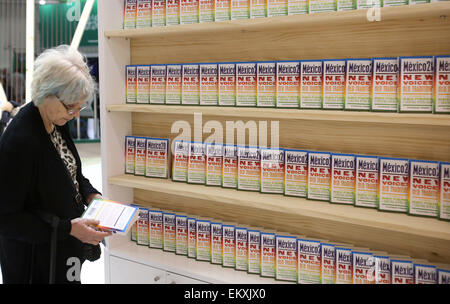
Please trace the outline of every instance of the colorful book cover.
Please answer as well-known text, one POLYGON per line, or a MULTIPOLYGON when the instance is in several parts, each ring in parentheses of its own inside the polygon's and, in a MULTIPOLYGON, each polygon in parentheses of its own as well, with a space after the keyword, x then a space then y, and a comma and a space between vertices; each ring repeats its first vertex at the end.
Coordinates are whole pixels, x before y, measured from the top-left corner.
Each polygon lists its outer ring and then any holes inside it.
POLYGON ((346 61, 337 59, 335 60, 323 60, 323 74, 322 97, 322 109, 338 110, 342 110, 344 108, 345 92, 346 61))
POLYGON ((258 147, 250 147, 238 146, 238 180, 237 189, 239 190, 260 191, 260 187, 261 162, 260 151, 258 147))
POLYGON ((223 152, 223 148, 222 144, 210 143, 206 143, 206 179, 205 181, 206 185, 218 186, 222 186, 222 182, 223 152))
POLYGON ((438 272, 436 266, 427 264, 416 264, 415 262, 414 267, 414 280, 415 284, 438 284, 438 272))
POLYGON ((267 17, 280 16, 287 15, 288 13, 288 1, 286 0, 267 0, 267 17))
POLYGON ((245 63, 236 63, 236 106, 255 107, 257 103, 257 96, 256 63, 252 62, 245 63))
POLYGON ((147 138, 146 145, 146 165, 145 176, 150 177, 168 178, 169 166, 169 139, 153 138, 147 138))
POLYGON ((308 151, 287 149, 285 151, 285 163, 284 186, 284 194, 290 196, 306 197, 307 195, 308 164, 308 151))
POLYGON ((218 104, 218 65, 211 63, 203 63, 199 65, 199 76, 200 82, 199 86, 200 90, 200 102, 199 100, 200 105, 217 106, 218 104))
POLYGON ((236 270, 247 271, 248 271, 247 258, 248 260, 248 229, 244 227, 240 227, 236 226, 235 229, 235 240, 236 248, 235 246, 236 252, 235 257, 236 261, 235 268, 236 270))
POLYGON ((298 266, 297 283, 302 284, 321 284, 321 242, 317 240, 297 239, 298 257, 298 266))
POLYGON ((261 233, 261 274, 260 272, 261 277, 275 277, 275 270, 276 248, 275 241, 276 237, 275 233, 263 231, 261 233))
POLYGON ((136 28, 147 28, 152 26, 152 0, 138 0, 137 3, 137 11, 136 28))
POLYGON ((215 7, 214 5, 215 12, 214 17, 214 21, 218 22, 219 21, 226 21, 231 20, 231 0, 215 0, 215 7))
POLYGON ((440 162, 440 187, 439 202, 438 209, 439 215, 438 213, 439 219, 450 220, 450 163, 440 162))
POLYGON ((382 0, 356 0, 356 9, 361 9, 374 8, 378 8, 382 7, 382 0))
POLYGON ((225 144, 223 147, 223 158, 222 181, 222 187, 227 188, 237 188, 237 176, 238 168, 237 145, 231 145, 225 144))
POLYGON ((343 154, 333 153, 331 157, 331 169, 332 173, 331 178, 331 187, 330 202, 334 203, 349 204, 354 204, 355 194, 355 156, 350 154, 343 154))
POLYGON ((431 161, 409 160, 410 170, 409 185, 408 208, 409 214, 426 216, 437 217, 438 215, 440 172, 439 162, 435 161, 431 161))
POLYGON ((137 0, 125 0, 124 9, 123 29, 134 29, 136 28, 136 24, 137 4, 137 0))
POLYGON ((372 111, 383 111, 398 112, 398 98, 397 94, 398 82, 398 75, 399 71, 398 66, 398 58, 373 58, 372 61, 373 70, 370 101, 372 111))
POLYGON ((386 255, 374 254, 375 270, 375 284, 390 284, 390 260, 389 256, 386 255))
POLYGON ((356 157, 355 198, 355 206, 363 207, 376 208, 377 206, 377 197, 379 177, 379 162, 378 157, 374 156, 369 156, 357 155, 356 157))
POLYGON ((149 66, 140 65, 136 67, 137 74, 136 83, 136 103, 140 103, 147 104, 149 103, 150 93, 150 71, 151 67, 149 66))
POLYGON ((222 256, 222 248, 223 244, 222 237, 222 223, 214 221, 212 221, 211 224, 211 263, 214 264, 222 265, 223 261, 222 256))
POLYGON ((283 193, 283 189, 285 168, 285 157, 283 149, 269 148, 260 148, 261 158, 261 193, 283 193))
POLYGON ((188 236, 187 219, 187 215, 177 214, 176 217, 175 221, 176 227, 176 244, 175 253, 179 255, 187 255, 187 246, 188 236))
POLYGON ((310 199, 322 200, 329 201, 330 199, 331 165, 331 153, 323 152, 314 152, 310 151, 308 154, 308 181, 307 198, 310 199))
POLYGON ((190 143, 185 141, 177 140, 174 143, 173 151, 172 172, 172 180, 176 181, 187 182, 187 171, 188 167, 189 151, 190 143))
POLYGON ((379 211, 380 210, 399 212, 407 212, 408 208, 409 178, 409 164, 408 159, 384 158, 379 158, 379 185, 377 201, 379 211))
POLYGON ((128 174, 134 174, 135 172, 135 144, 136 140, 134 136, 126 136, 125 139, 125 173, 128 174))
POLYGON ((180 64, 172 65, 174 64, 167 64, 166 81, 165 104, 173 104, 177 105, 181 104, 181 99, 182 77, 182 65, 180 64))
MULTIPOLYGON (((276 77, 277 81, 276 92, 276 107, 299 108, 299 102, 301 95, 299 97, 299 82, 301 78, 300 73, 300 65, 298 61, 294 61, 286 62, 280 61, 282 62, 277 62, 276 77)), ((300 88, 301 90, 301 83, 300 88)))
POLYGON ((180 0, 166 0, 166 24, 167 26, 174 25, 179 25, 180 23, 180 0))
POLYGON ((370 111, 370 91, 372 80, 372 63, 371 59, 346 59, 346 78, 345 95, 344 110, 370 111))
POLYGON ((414 284, 414 265, 413 261, 404 259, 398 259, 394 258, 390 260, 391 278, 391 284, 414 284))
POLYGON ((296 237, 292 236, 280 235, 276 235, 276 248, 275 271, 275 279, 285 281, 297 282, 297 241, 296 237))
POLYGON ((356 9, 357 5, 356 0, 336 0, 336 7, 337 11, 353 10, 356 9))
POLYGON ((211 221, 202 219, 197 219, 196 224, 196 261, 206 261, 211 262, 211 221))
POLYGON ((188 224, 188 256, 189 258, 193 258, 195 259, 197 255, 197 249, 196 240, 197 242, 196 223, 197 219, 192 217, 188 217, 187 226, 188 224))
POLYGON ((336 269, 335 274, 335 284, 353 284, 352 250, 351 248, 345 247, 335 246, 335 265, 336 269))
POLYGON ((375 268, 374 257, 371 252, 366 252, 352 251, 352 258, 353 284, 375 284, 375 268))
POLYGON ((408 5, 410 0, 381 0, 382 7, 397 6, 404 5, 408 5))
POLYGON ((287 14, 290 15, 307 14, 308 12, 308 4, 307 0, 288 0, 288 3, 287 14))
POLYGON ((227 223, 223 223, 222 228, 222 240, 223 244, 222 249, 222 266, 225 267, 235 268, 236 264, 236 253, 235 230, 235 226, 227 223))
POLYGON ((336 0, 307 0, 308 6, 308 14, 315 13, 336 11, 337 10, 336 5, 336 0))
POLYGON ((137 239, 136 241, 138 245, 142 245, 147 246, 149 245, 149 214, 149 210, 145 208, 139 208, 139 210, 137 222, 137 239))
POLYGON ((258 62, 257 65, 257 107, 275 107, 276 103, 276 62, 272 61, 270 62, 258 62))
POLYGON ((336 267, 335 266, 335 245, 330 243, 321 243, 321 284, 334 284, 335 282, 336 267))
POLYGON ((266 0, 249 0, 250 2, 250 18, 258 18, 267 17, 267 13, 266 0))
POLYGON ((134 174, 138 176, 143 176, 145 175, 146 163, 146 138, 144 137, 136 137, 135 148, 135 170, 134 174))
POLYGON ((450 56, 435 56, 435 75, 434 79, 433 102, 433 109, 434 113, 450 113, 450 56))
POLYGON ((188 167, 187 172, 187 183, 205 184, 205 173, 206 163, 205 148, 205 144, 200 142, 191 142, 189 150, 188 167))
POLYGON ((247 260, 248 268, 248 273, 258 274, 259 275, 261 271, 261 231, 252 229, 248 229, 248 262, 247 260))
POLYGON ((199 0, 180 0, 180 24, 188 24, 199 23, 199 0))
POLYGON ((213 22, 214 20, 214 15, 215 9, 214 11, 215 0, 199 0, 199 21, 200 23, 207 22, 213 22))
POLYGON ((168 212, 163 212, 163 250, 166 251, 171 252, 175 252, 176 246, 176 216, 174 213, 168 212))
POLYGON ((149 247, 152 248, 163 249, 164 243, 163 245, 164 239, 164 230, 163 215, 163 211, 159 210, 149 210, 148 214, 149 220, 149 247))
POLYGON ((166 65, 151 65, 150 88, 150 104, 165 104, 165 98, 166 88, 165 84, 166 80, 166 65))
POLYGON ((152 0, 152 27, 166 26, 166 0, 152 0))
POLYGON ((231 0, 231 20, 246 19, 250 18, 250 5, 249 0, 231 0))
POLYGON ((199 83, 200 85, 199 74, 199 64, 182 64, 182 105, 199 105, 200 97, 200 90, 199 83))
POLYGON ((234 63, 219 63, 218 66, 218 102, 219 106, 235 106, 236 102, 236 71, 234 63))
POLYGON ((136 92, 137 72, 137 67, 134 65, 127 65, 126 68, 126 103, 136 103, 136 92))
POLYGON ((424 56, 422 57, 399 57, 399 67, 400 71, 399 78, 398 96, 399 102, 399 112, 432 112, 433 104, 434 65, 433 58, 432 56, 424 56))
POLYGON ((300 87, 299 91, 300 97, 300 108, 305 109, 320 109, 322 106, 322 96, 323 62, 320 60, 302 60, 300 63, 300 87))

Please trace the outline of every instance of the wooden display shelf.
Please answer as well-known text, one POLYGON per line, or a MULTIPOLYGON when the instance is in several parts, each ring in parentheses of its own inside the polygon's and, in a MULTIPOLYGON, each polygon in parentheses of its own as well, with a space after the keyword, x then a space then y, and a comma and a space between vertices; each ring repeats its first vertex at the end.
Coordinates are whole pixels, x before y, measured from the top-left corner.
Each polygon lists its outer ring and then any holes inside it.
POLYGON ((186 115, 194 115, 194 113, 201 113, 204 115, 211 115, 238 118, 263 118, 271 120, 296 120, 300 121, 304 120, 323 121, 360 122, 382 124, 386 123, 391 124, 416 125, 450 127, 450 115, 429 114, 393 113, 369 112, 341 111, 313 110, 262 108, 230 107, 198 106, 151 105, 134 104, 120 104, 116 105, 107 105, 107 110, 111 112, 129 112, 159 114, 186 115))
POLYGON ((131 64, 240 61, 253 60, 282 60, 343 58, 436 55, 447 55, 450 49, 450 2, 441 2, 409 6, 387 7, 380 10, 381 21, 367 21, 367 10, 358 10, 252 19, 139 29, 106 31, 105 36, 109 38, 131 38, 131 64))
POLYGON ((131 112, 132 132, 126 135, 168 138, 173 140, 182 130, 172 132, 173 126, 182 122, 183 129, 188 123, 188 130, 183 130, 191 133, 191 140, 205 140, 212 134, 206 129, 207 124, 214 125, 214 132, 222 136, 221 142, 250 144, 250 136, 255 144, 262 146, 266 145, 271 146, 273 138, 278 138, 279 146, 285 148, 342 153, 363 154, 379 156, 442 161, 450 161, 450 115, 359 112, 314 110, 220 107, 152 105, 139 105, 123 104, 121 105, 108 105, 107 110, 113 113, 131 112), (259 136, 261 130, 265 133, 260 124, 267 124, 267 136, 259 136), (247 127, 247 123, 257 129, 253 136, 247 127), (202 113, 201 119, 194 117, 194 113, 202 113), (278 123, 280 129, 272 128, 272 123, 278 123), (237 137, 231 137, 235 132, 237 137))
POLYGON ((217 218, 226 221, 236 221, 245 224, 283 231, 315 238, 327 239, 331 241, 352 243, 357 246, 363 246, 375 250, 382 250, 394 254, 406 254, 416 258, 423 258, 433 262, 450 262, 450 223, 433 218, 418 217, 402 214, 382 212, 374 209, 362 208, 346 205, 331 204, 327 202, 308 200, 301 198, 270 194, 266 194, 190 184, 173 182, 169 180, 140 177, 125 174, 109 178, 108 183, 112 185, 134 188, 134 203, 144 206, 149 206, 181 212, 217 218))

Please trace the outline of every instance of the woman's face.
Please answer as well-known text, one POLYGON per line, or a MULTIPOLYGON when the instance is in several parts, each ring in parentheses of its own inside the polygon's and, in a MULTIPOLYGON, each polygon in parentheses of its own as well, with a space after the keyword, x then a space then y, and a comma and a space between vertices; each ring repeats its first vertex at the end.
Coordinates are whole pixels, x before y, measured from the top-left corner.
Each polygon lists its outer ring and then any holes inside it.
POLYGON ((86 103, 86 100, 81 100, 75 103, 70 105, 66 105, 55 96, 49 96, 46 101, 43 105, 43 109, 46 114, 48 120, 55 125, 61 126, 65 125, 69 121, 76 117, 80 117, 80 110, 82 106, 86 103))

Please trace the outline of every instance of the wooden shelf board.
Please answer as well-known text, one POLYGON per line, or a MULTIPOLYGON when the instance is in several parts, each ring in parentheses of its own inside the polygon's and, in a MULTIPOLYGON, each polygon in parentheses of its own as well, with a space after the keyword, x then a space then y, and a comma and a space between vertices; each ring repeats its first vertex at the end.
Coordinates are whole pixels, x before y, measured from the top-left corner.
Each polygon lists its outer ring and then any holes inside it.
MULTIPOLYGON (((126 29, 104 31, 107 38, 147 38, 159 36, 167 36, 172 34, 181 35, 188 35, 194 33, 200 33, 213 32, 217 34, 224 31, 230 31, 244 33, 247 31, 256 30, 261 31, 271 29, 282 29, 296 27, 304 27, 303 31, 310 31, 310 26, 326 28, 332 26, 342 26, 356 23, 367 25, 376 25, 378 22, 369 22, 366 17, 367 9, 356 10, 310 14, 261 18, 215 22, 156 27, 137 29, 126 29)), ((431 3, 424 5, 407 6, 387 7, 381 8, 381 22, 396 21, 405 22, 419 18, 423 20, 437 16, 446 15, 450 12, 450 7, 449 3, 441 2, 443 3, 431 3)))
POLYGON ((316 110, 283 109, 265 108, 253 108, 197 106, 152 105, 122 104, 117 105, 107 105, 107 110, 111 112, 134 112, 158 114, 189 115, 196 113, 201 113, 204 115, 209 115, 240 118, 244 117, 249 118, 259 118, 284 120, 301 120, 332 121, 357 122, 385 124, 405 124, 450 127, 450 115, 429 114, 391 113, 367 112, 338 111, 316 110))
POLYGON ((251 192, 174 182, 162 179, 154 179, 124 174, 107 179, 110 184, 137 189, 135 193, 135 200, 139 200, 137 196, 144 197, 173 210, 182 209, 182 205, 198 209, 207 213, 209 207, 214 214, 222 214, 235 213, 239 217, 245 216, 242 212, 249 214, 264 227, 295 227, 296 232, 314 237, 328 238, 327 233, 332 241, 350 241, 354 244, 359 246, 363 245, 375 250, 387 250, 387 247, 397 253, 413 252, 414 257, 425 258, 442 262, 450 262, 450 223, 431 218, 411 216, 404 214, 381 212, 375 209, 359 208, 347 205, 330 204, 329 202, 315 201, 300 198, 251 192), (140 190, 147 191, 141 195, 136 194, 140 190), (417 242, 413 247, 410 242, 417 242), (282 221, 290 222, 289 226, 282 221), (271 220, 270 214, 275 214, 271 220), (427 243, 416 244, 423 241, 427 243), (434 248, 427 248, 428 245, 434 248))

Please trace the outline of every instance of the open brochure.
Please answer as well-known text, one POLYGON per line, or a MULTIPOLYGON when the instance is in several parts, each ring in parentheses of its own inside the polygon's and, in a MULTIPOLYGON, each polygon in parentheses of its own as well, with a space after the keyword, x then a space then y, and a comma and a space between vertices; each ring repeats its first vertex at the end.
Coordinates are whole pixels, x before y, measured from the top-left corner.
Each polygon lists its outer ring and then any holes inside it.
POLYGON ((97 228, 106 229, 121 234, 126 234, 130 228, 137 219, 138 213, 138 207, 128 205, 123 203, 102 199, 94 199, 89 205, 82 217, 82 218, 98 220, 100 222, 97 228))

